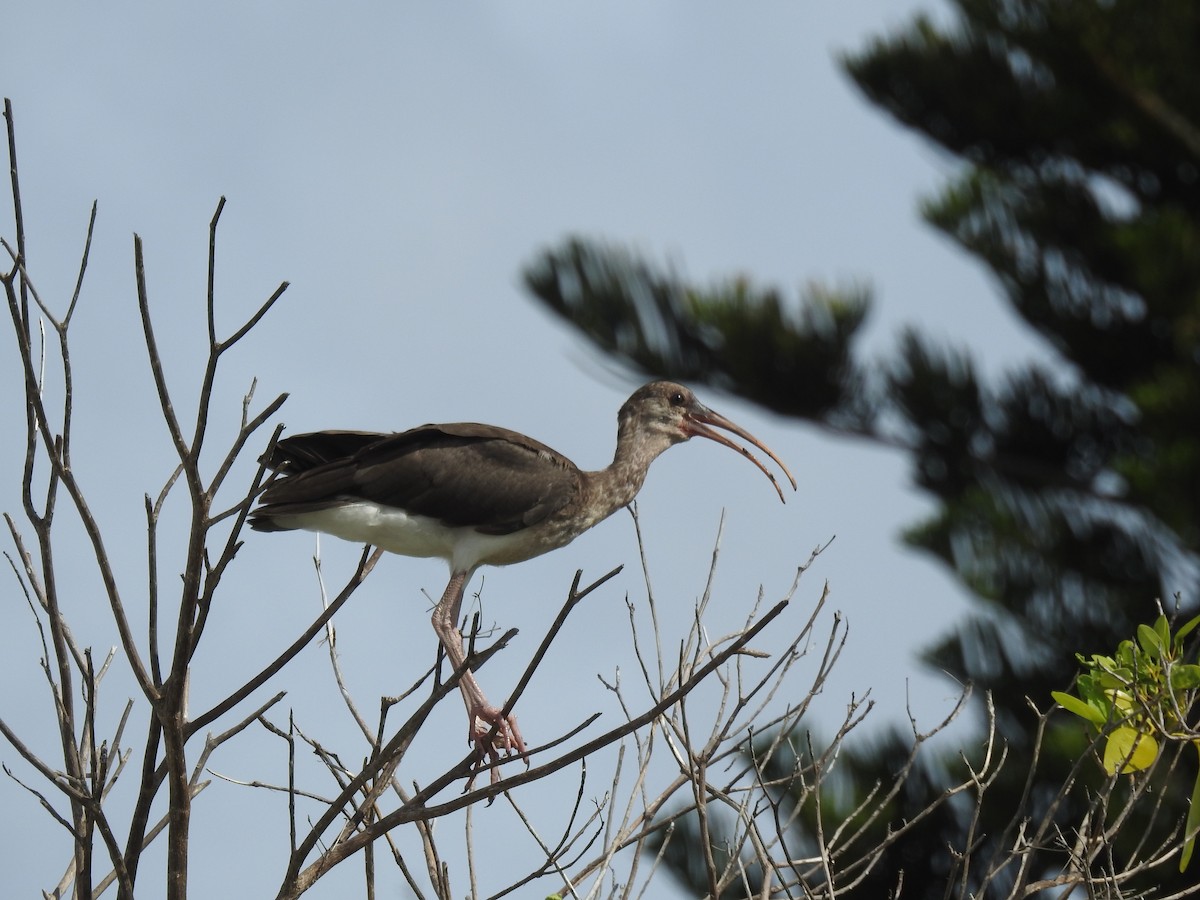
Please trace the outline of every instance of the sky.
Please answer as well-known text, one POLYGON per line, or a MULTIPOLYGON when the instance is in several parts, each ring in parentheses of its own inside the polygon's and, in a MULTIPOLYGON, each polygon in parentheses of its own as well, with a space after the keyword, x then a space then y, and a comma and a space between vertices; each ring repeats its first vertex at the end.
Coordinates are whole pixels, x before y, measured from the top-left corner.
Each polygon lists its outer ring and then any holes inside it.
MULTIPOLYGON (((90 207, 99 204, 91 255, 73 331, 77 397, 76 469, 103 523, 132 608, 145 593, 144 494, 156 494, 172 470, 171 446, 149 385, 133 286, 133 234, 144 240, 148 291, 168 379, 183 409, 193 402, 201 370, 209 219, 223 196, 216 273, 218 331, 232 333, 283 280, 291 284, 277 307, 230 357, 218 383, 214 435, 228 435, 252 378, 260 401, 290 393, 278 420, 292 432, 334 428, 399 430, 429 421, 484 421, 526 432, 591 469, 611 460, 617 408, 642 379, 605 361, 522 290, 521 269, 572 233, 629 246, 702 282, 744 273, 796 296, 804 283, 869 284, 876 300, 862 350, 882 356, 905 324, 973 350, 992 374, 1043 352, 1005 309, 983 270, 920 220, 917 205, 955 172, 954 163, 868 105, 837 66, 837 57, 899 27, 919 8, 944 16, 942 7, 889 0, 754 3, 527 3, 496 4, 161 4, 21 4, 7 12, 0 90, 14 105, 31 276, 48 304, 62 311, 75 283, 90 207)), ((787 627, 797 629, 828 582, 827 628, 836 609, 850 629, 844 654, 813 715, 815 729, 834 727, 852 694, 877 701, 864 735, 907 720, 906 703, 928 728, 951 708, 956 686, 921 667, 915 656, 967 611, 962 592, 935 563, 902 547, 900 532, 930 511, 898 454, 841 439, 702 389, 701 399, 763 439, 796 473, 800 489, 783 506, 761 473, 711 442, 674 448, 656 463, 638 501, 650 580, 671 634, 683 634, 705 583, 720 520, 724 520, 709 626, 718 635, 740 623, 758 595, 779 600, 812 549, 835 539, 800 582, 787 627)), ((495 701, 513 684, 579 568, 588 581, 623 563, 625 571, 574 615, 517 713, 531 744, 555 736, 594 710, 610 728, 620 715, 598 679, 631 665, 626 604, 646 597, 633 525, 620 513, 564 549, 518 566, 482 572, 484 618, 522 633, 480 676, 495 701)), ((196 706, 239 683, 319 611, 311 535, 249 535, 192 675, 196 706)), ((336 621, 343 665, 364 708, 409 684, 434 658, 427 597, 440 595, 447 575, 440 561, 388 558, 336 621)), ((197 801, 193 895, 264 896, 276 888, 286 854, 286 808, 280 797, 218 781, 197 801)), ((54 749, 35 627, 15 578, 0 581, 0 715, 50 757, 54 749)), ((30 896, 56 882, 69 855, 65 835, 14 780, 0 778, 0 862, 12 896, 30 896)), ((321 647, 313 647, 260 694, 286 688, 288 709, 353 755, 357 750, 321 647)), ((116 641, 76 526, 65 521, 61 540, 80 554, 62 577, 73 629, 100 654, 116 641)), ((20 381, 12 339, 0 346, 0 508, 19 515, 20 381)), ((283 778, 279 743, 255 734, 214 758, 211 768, 239 780, 283 778)), ((494 807, 476 817, 493 890, 503 885, 506 819, 494 807)), ((118 657, 105 688, 109 729, 134 689, 118 657)), ((359 550, 327 540, 319 545, 329 583, 345 577, 359 550)), ((362 873, 350 862, 309 894, 329 898, 357 889, 362 873)), ((430 723, 460 753, 462 709, 448 702, 430 723)), ((447 751, 432 739, 408 780, 432 778, 447 751)), ((165 543, 162 584, 171 586, 179 540, 165 543)), ((0 201, 0 235, 15 238, 8 190, 0 201)), ((392 871, 380 875, 387 896, 408 896, 392 871)), ((146 869, 141 886, 154 897, 160 875, 146 869)), ((0 760, 21 770, 15 751, 0 744, 0 760)))

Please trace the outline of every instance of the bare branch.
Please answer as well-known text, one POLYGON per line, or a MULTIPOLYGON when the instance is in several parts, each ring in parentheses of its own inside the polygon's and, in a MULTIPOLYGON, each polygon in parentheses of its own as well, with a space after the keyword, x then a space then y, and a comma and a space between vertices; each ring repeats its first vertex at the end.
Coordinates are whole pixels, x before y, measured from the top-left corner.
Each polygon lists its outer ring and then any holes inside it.
POLYGON ((349 599, 373 569, 381 557, 383 551, 366 547, 361 556, 358 566, 336 599, 288 648, 239 688, 205 712, 188 723, 185 728, 185 736, 189 737, 215 720, 246 698, 279 671, 319 634, 329 620, 349 599))

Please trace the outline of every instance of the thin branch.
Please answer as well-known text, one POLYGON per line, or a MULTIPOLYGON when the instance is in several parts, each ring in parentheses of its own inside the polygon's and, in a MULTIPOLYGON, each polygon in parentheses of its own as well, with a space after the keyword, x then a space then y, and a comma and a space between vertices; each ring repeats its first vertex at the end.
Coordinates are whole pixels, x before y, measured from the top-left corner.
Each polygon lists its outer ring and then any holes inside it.
POLYGON ((135 270, 138 304, 143 330, 145 344, 163 418, 180 461, 184 462, 189 454, 189 449, 184 439, 170 396, 150 316, 148 291, 146 282, 143 246, 141 237, 135 233, 134 238, 135 270))
MULTIPOLYGON (((344 841, 331 846, 321 857, 300 872, 290 870, 279 893, 280 898, 295 897, 307 890, 321 875, 375 839, 401 824, 419 819, 433 819, 499 795, 505 791, 540 779, 580 760, 601 747, 610 745, 654 720, 686 695, 750 641, 788 606, 786 599, 775 605, 745 635, 692 674, 684 684, 664 697, 641 715, 619 726, 543 765, 509 776, 485 786, 463 793, 459 797, 433 806, 427 802, 456 780, 461 767, 456 767, 416 793, 409 804, 367 825, 344 841)), ((301 843, 300 852, 308 853, 312 845, 301 843)), ((470 763, 473 754, 463 762, 470 763)))
POLYGON ((189 737, 231 709, 260 687, 288 663, 321 632, 327 622, 349 599, 373 569, 384 551, 367 547, 362 553, 358 566, 339 595, 319 617, 287 648, 266 666, 244 684, 208 710, 185 725, 185 738, 189 737))

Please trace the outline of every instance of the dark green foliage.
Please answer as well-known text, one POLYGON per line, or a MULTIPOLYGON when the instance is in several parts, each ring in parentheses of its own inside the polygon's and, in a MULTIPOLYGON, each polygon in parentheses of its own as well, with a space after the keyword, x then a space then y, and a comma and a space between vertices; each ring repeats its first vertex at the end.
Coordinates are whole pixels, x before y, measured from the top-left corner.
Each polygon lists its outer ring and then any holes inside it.
POLYGON ((864 396, 862 377, 851 358, 851 342, 867 312, 866 292, 834 293, 811 287, 800 305, 786 304, 778 290, 759 288, 743 277, 705 289, 685 284, 679 276, 659 269, 623 250, 572 239, 556 250, 548 251, 526 269, 525 280, 530 290, 553 310, 586 332, 604 351, 617 356, 647 374, 707 382, 744 395, 780 413, 822 421, 834 420, 848 426, 869 419, 869 411, 860 407, 864 396))
MULTIPOLYGON (((968 353, 935 347, 916 333, 903 334, 893 359, 870 366, 854 356, 854 336, 867 311, 867 293, 810 289, 795 302, 744 278, 703 290, 626 252, 577 240, 546 254, 529 268, 527 280, 535 294, 603 347, 646 373, 704 382, 837 431, 903 447, 912 457, 914 479, 938 504, 933 516, 907 530, 906 541, 940 559, 976 596, 981 609, 926 650, 927 662, 994 694, 1002 734, 1016 760, 1033 749, 1028 696, 1045 706, 1050 690, 1067 687, 1076 669, 1075 652, 1105 652, 1155 615, 1155 599, 1180 593, 1186 608, 1196 605, 1200 543, 1200 3, 1118 0, 957 0, 957 23, 945 29, 922 18, 843 62, 870 100, 965 162, 964 172, 924 206, 925 218, 991 269, 1010 307, 1047 342, 1058 361, 984 384, 968 353)), ((947 847, 962 847, 964 820, 951 809, 930 822, 854 896, 881 897, 904 868, 904 896, 941 896, 947 888, 947 847)), ((1029 813, 1060 784, 1079 743, 1065 717, 1049 733, 1029 813)), ((852 750, 861 792, 896 768, 895 745, 852 750)), ((980 828, 985 835, 1000 835, 1021 796, 1022 766, 1012 765, 1011 779, 980 828)), ((1063 855, 1049 847, 1031 875, 1057 870, 1063 855)), ((1080 808, 1069 803, 1061 812, 1065 827, 1080 808)), ((914 804, 937 793, 931 778, 914 804)), ((1170 789, 1181 810, 1189 792, 1170 789)))

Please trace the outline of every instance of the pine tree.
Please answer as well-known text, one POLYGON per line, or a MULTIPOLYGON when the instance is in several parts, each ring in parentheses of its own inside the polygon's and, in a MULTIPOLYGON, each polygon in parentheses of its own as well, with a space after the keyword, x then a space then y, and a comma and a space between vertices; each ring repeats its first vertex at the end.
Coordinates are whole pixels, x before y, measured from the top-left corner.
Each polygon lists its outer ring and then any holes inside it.
MULTIPOLYGON (((937 502, 936 512, 906 532, 908 544, 937 556, 975 596, 977 611, 924 654, 927 662, 993 694, 1001 733, 1015 759, 1029 758, 1035 740, 1026 696, 1046 706, 1050 690, 1067 687, 1076 669, 1075 652, 1106 652, 1155 614, 1155 601, 1195 607, 1200 566, 1200 77, 1200 7, 1193 3, 1074 0, 956 0, 957 21, 944 27, 922 17, 843 62, 871 101, 966 163, 964 173, 923 206, 924 218, 992 270, 1011 309, 1048 342, 1058 359, 986 384, 967 352, 937 346, 914 331, 902 335, 893 358, 872 366, 855 356, 854 340, 869 303, 866 295, 813 290, 795 302, 743 278, 703 288, 619 249, 575 240, 538 258, 525 273, 532 292, 606 349, 646 373, 710 383, 780 412, 907 450, 916 482, 937 502)), ((956 865, 946 847, 962 847, 965 823, 954 808, 944 808, 860 886, 854 896, 885 897, 903 868, 905 896, 942 896, 956 865)), ((1061 783, 1080 744, 1076 724, 1063 719, 1046 737, 1029 807, 1033 813, 1061 783)), ((859 791, 894 768, 900 744, 888 742, 852 761, 859 791)), ((944 759, 904 796, 897 817, 918 811, 939 789, 939 773, 956 765, 944 759)), ((978 831, 1000 835, 1013 811, 998 802, 978 831)), ((1033 875, 1060 867, 1062 854, 1047 847, 1033 875)), ((1022 766, 1011 766, 1013 807, 1021 795, 1022 766)), ((1056 812, 1066 823, 1079 811, 1068 804, 1056 812)), ((1187 800, 1187 788, 1168 792, 1167 802, 1187 800)))

